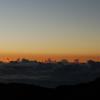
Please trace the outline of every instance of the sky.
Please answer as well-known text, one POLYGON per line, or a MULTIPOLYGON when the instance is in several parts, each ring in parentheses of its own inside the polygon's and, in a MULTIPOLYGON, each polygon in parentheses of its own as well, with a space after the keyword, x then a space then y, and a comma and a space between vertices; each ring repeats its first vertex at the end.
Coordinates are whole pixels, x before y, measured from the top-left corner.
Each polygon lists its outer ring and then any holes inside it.
POLYGON ((22 54, 25 55, 29 55, 33 54, 38 55, 40 54, 45 55, 91 55, 100 56, 100 0, 0 0, 0 55, 3 56, 22 54))

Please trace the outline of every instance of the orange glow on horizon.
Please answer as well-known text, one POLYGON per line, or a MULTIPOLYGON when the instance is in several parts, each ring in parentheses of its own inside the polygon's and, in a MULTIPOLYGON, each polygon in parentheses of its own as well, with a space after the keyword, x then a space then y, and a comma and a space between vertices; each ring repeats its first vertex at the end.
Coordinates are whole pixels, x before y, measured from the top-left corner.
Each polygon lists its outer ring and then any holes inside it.
POLYGON ((100 57, 98 56, 92 55, 88 56, 90 55, 34 55, 28 54, 30 55, 5 55, 1 56, 0 61, 6 62, 18 60, 16 59, 21 58, 19 59, 25 58, 31 60, 35 60, 43 62, 49 59, 50 57, 51 60, 55 60, 58 61, 62 59, 66 59, 71 62, 72 62, 76 59, 79 59, 81 63, 82 62, 85 62, 90 59, 97 61, 100 61, 100 57))

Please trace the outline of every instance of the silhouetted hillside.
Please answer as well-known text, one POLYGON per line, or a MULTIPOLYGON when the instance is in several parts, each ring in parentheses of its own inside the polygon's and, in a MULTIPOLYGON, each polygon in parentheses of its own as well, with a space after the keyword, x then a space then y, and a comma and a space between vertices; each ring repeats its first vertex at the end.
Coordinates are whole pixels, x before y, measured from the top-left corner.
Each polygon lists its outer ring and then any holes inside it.
POLYGON ((1 96, 11 97, 15 96, 13 97, 22 97, 26 98, 24 97, 35 98, 35 97, 40 98, 38 97, 44 98, 48 97, 51 98, 53 97, 60 98, 58 97, 63 98, 79 97, 91 97, 89 98, 95 97, 99 97, 100 85, 100 78, 98 78, 98 79, 92 82, 80 84, 74 85, 73 86, 71 85, 72 86, 68 85, 61 86, 54 88, 46 88, 34 85, 20 84, 13 83, 7 84, 0 84, 0 92, 1 96))

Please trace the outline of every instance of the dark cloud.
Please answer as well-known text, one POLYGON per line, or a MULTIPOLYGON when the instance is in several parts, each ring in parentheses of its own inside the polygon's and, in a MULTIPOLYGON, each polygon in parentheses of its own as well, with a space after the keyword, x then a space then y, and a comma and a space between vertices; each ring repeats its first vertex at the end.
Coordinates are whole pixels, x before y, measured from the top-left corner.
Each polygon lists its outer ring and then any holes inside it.
POLYGON ((27 62, 12 62, 8 64, 1 63, 0 66, 0 82, 16 82, 32 84, 40 85, 41 86, 52 87, 60 85, 67 85, 76 84, 82 82, 86 82, 91 81, 97 78, 98 77, 100 77, 100 63, 98 62, 89 61, 88 63, 82 64, 74 64, 66 62, 67 63, 44 63, 25 61, 27 62))

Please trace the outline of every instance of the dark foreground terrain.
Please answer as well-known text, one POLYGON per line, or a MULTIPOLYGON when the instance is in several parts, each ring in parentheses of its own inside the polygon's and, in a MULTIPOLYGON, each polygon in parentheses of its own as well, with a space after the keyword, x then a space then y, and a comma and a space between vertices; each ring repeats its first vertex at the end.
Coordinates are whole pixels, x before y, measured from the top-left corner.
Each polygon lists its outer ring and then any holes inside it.
POLYGON ((9 97, 20 97, 27 98, 28 96, 28 100, 30 98, 34 99, 35 98, 46 98, 46 100, 47 100, 50 98, 72 98, 79 97, 80 99, 81 100, 84 96, 86 100, 87 96, 88 97, 92 99, 93 97, 98 98, 96 97, 100 98, 100 66, 100 62, 96 62, 92 61, 91 60, 86 63, 71 63, 64 61, 53 63, 44 63, 34 62, 28 61, 24 59, 25 60, 15 62, 11 62, 7 64, 5 63, 1 63, 0 66, 0 82, 4 82, 2 83, 0 83, 0 97, 6 98, 9 97), (31 84, 36 84, 38 83, 37 87, 36 85, 28 85, 31 84), (49 87, 49 88, 46 88, 42 86, 44 86, 49 87), (66 83, 74 84, 72 85, 70 85, 66 83), (50 85, 51 87, 55 87, 56 88, 51 88, 50 89, 50 85), (99 77, 99 78, 96 79, 96 77, 99 77), (7 82, 10 82, 8 85, 7 82), (61 84, 65 84, 66 85, 61 85, 61 84), (87 80, 87 83, 83 83, 86 82, 87 80), (47 80, 45 81, 43 81, 43 80, 47 80), (91 79, 91 83, 90 81, 91 79))
POLYGON ((79 96, 83 97, 87 97, 87 96, 91 98, 94 97, 99 97, 100 93, 100 79, 99 79, 95 80, 95 81, 84 84, 82 84, 71 86, 61 86, 54 88, 45 88, 33 85, 19 84, 13 83, 9 84, 5 84, 1 83, 0 86, 0 96, 9 97, 20 97, 27 98, 25 97, 34 98, 39 98, 46 97, 50 98, 55 97, 60 98, 58 97, 62 98, 81 97, 79 96))

